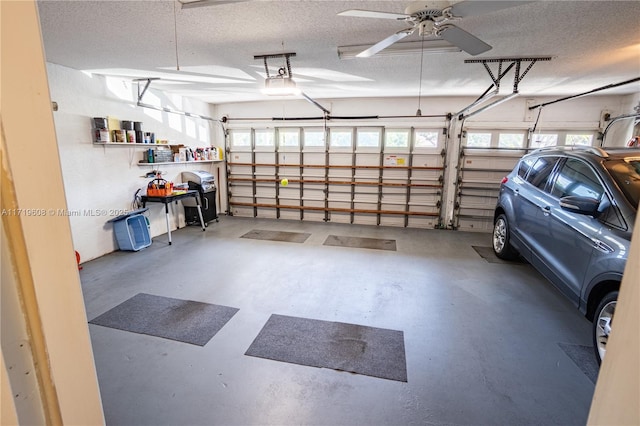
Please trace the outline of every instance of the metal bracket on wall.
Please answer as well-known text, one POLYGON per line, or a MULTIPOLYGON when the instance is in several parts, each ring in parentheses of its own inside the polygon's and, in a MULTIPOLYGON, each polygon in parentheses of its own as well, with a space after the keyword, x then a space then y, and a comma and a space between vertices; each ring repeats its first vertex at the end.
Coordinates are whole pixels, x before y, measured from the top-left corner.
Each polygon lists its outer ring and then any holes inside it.
POLYGON ((469 105, 457 113, 458 120, 462 120, 466 118, 487 110, 509 100, 518 95, 518 86, 522 80, 537 61, 549 61, 553 58, 550 56, 533 56, 535 57, 511 58, 495 58, 473 59, 465 60, 465 63, 482 63, 492 81, 492 85, 477 99, 469 105), (505 97, 472 112, 467 112, 485 102, 499 93, 500 83, 507 73, 515 67, 512 93, 505 97), (498 63, 498 68, 496 74, 492 71, 489 64, 498 63), (529 62, 528 65, 521 74, 522 62, 529 62), (508 64, 506 68, 503 72, 503 64, 508 64))

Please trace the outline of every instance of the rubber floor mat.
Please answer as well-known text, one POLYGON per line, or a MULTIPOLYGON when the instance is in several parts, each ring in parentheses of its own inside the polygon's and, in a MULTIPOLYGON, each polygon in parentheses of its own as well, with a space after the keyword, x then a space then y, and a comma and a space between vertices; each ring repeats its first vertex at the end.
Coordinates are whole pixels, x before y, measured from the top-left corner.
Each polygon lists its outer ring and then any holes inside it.
POLYGON ((594 348, 592 346, 588 346, 572 344, 558 343, 558 345, 565 353, 588 378, 594 383, 596 383, 599 371, 599 367, 595 358, 594 348))
POLYGON ((260 230, 253 230, 241 236, 241 238, 246 238, 251 239, 286 242, 297 243, 304 243, 308 239, 311 234, 307 233, 288 232, 284 231, 260 230))
POLYGON ((329 235, 323 244, 323 245, 332 246, 358 248, 385 250, 396 251, 396 240, 383 239, 356 237, 329 235))
POLYGON ((308 366, 327 368, 386 379, 407 382, 407 375, 403 332, 399 331, 352 324, 278 315, 273 314, 269 319, 244 355, 308 366))
POLYGON ((177 299, 140 293, 90 321, 89 323, 131 332, 164 338, 196 345, 203 346, 234 316, 238 309, 229 307, 193 301, 177 299))

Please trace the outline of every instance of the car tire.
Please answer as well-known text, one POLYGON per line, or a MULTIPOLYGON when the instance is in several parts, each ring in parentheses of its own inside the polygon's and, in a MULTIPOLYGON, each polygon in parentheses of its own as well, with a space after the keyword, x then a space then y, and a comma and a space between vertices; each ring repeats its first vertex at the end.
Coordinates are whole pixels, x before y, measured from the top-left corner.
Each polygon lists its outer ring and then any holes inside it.
POLYGON ((595 312, 593 320, 592 330, 594 350, 597 362, 600 366, 606 352, 606 346, 609 334, 610 334, 618 296, 618 291, 614 291, 606 294, 601 300, 595 312))
POLYGON ((495 219, 492 237, 492 245, 494 252, 498 258, 505 260, 515 260, 518 256, 517 251, 511 246, 510 239, 510 229, 506 214, 501 214, 495 219))

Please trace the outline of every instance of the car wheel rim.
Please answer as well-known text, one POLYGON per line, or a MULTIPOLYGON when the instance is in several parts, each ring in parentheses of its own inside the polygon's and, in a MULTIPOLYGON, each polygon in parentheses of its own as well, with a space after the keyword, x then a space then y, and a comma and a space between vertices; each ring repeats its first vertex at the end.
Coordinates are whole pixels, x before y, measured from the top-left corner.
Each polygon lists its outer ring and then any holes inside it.
POLYGON ((495 251, 499 253, 504 249, 506 238, 506 227, 505 223, 503 219, 498 219, 495 225, 493 235, 493 246, 495 251))
POLYGON ((614 313, 616 305, 616 300, 611 302, 607 303, 599 313, 596 322, 596 339, 597 349, 601 360, 603 360, 606 352, 606 346, 610 332, 614 313))

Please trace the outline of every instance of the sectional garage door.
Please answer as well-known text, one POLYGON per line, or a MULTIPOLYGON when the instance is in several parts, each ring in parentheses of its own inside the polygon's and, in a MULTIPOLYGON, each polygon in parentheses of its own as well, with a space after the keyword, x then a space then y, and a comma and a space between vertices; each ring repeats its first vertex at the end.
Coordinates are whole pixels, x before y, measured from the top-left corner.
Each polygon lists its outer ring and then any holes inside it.
POLYGON ((493 215, 499 191, 500 182, 513 168, 520 157, 531 150, 547 146, 573 146, 577 145, 592 146, 595 140, 595 130, 558 130, 533 133, 529 138, 526 130, 498 130, 466 129, 463 134, 457 169, 454 220, 455 229, 491 231, 493 224, 493 215))
POLYGON ((227 175, 230 214, 240 216, 277 218, 345 223, 432 228, 440 224, 443 185, 445 133, 441 127, 410 128, 368 127, 295 127, 229 129, 227 175), (282 179, 288 179, 288 185, 282 185, 282 179))

